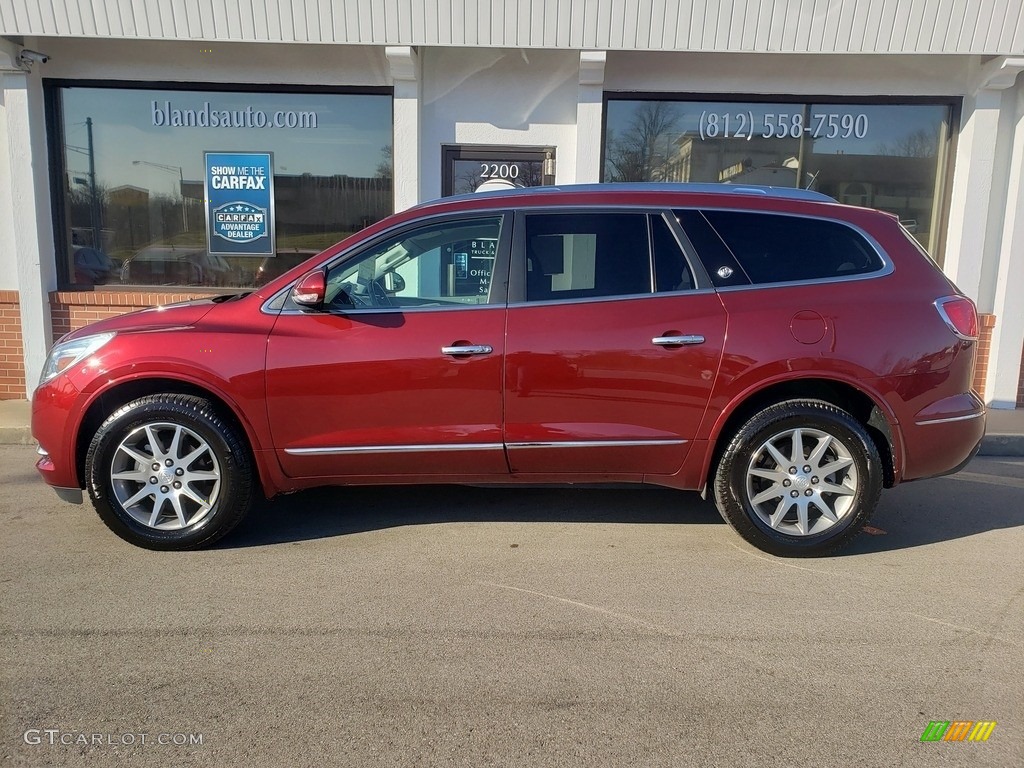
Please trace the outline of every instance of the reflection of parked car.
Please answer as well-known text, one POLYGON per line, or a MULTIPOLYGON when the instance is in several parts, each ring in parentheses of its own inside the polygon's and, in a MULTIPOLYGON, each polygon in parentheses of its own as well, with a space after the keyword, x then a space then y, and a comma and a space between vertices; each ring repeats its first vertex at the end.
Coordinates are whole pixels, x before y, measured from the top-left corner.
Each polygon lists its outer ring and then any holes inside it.
POLYGON ((891 214, 847 206, 808 190, 697 185, 606 185, 471 194, 419 206, 381 221, 256 290, 110 318, 74 331, 51 350, 33 400, 32 434, 40 441, 38 470, 65 499, 80 501, 85 487, 105 524, 127 541, 158 550, 207 546, 235 526, 257 498, 324 484, 629 482, 705 491, 740 535, 764 551, 787 556, 821 555, 849 542, 865 525, 886 486, 955 472, 974 456, 985 431, 985 406, 971 388, 979 328, 974 304, 953 285, 891 214))
POLYGON ((109 256, 101 251, 92 247, 74 246, 74 280, 76 284, 93 285, 102 285, 107 283, 112 275, 115 267, 113 262, 109 256))
POLYGON ((314 250, 305 250, 301 251, 280 251, 274 256, 263 259, 255 274, 254 285, 259 287, 283 274, 287 271, 307 260, 320 251, 314 250))
POLYGON ((191 248, 159 245, 147 247, 125 260, 121 269, 121 281, 128 284, 165 285, 219 286, 229 282, 230 266, 223 257, 209 253, 203 248, 191 248))

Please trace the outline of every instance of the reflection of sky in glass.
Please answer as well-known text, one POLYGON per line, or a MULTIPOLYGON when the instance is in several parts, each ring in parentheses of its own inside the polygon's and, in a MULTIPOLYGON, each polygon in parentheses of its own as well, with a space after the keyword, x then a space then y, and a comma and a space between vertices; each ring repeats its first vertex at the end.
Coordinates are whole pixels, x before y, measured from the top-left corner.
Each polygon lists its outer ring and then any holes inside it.
MULTIPOLYGON (((203 179, 205 151, 246 151, 273 152, 276 173, 294 175, 309 173, 320 176, 342 174, 358 177, 373 177, 382 158, 381 148, 392 143, 392 108, 390 96, 362 94, 282 94, 105 89, 101 88, 68 88, 63 90, 66 144, 84 151, 87 146, 86 117, 92 117, 97 183, 109 187, 131 185, 177 196, 178 192, 177 166, 181 167, 185 181, 203 179), (153 125, 153 100, 161 105, 170 100, 172 108, 202 110, 208 101, 212 110, 261 110, 272 116, 276 111, 317 112, 317 129, 174 127, 153 125), (173 166, 174 173, 143 165, 133 165, 133 159, 173 166)), ((88 155, 82 151, 68 150, 67 159, 69 175, 82 176, 88 171, 88 155)))
MULTIPOLYGON (((840 154, 859 155, 902 154, 899 148, 916 134, 923 132, 929 136, 935 135, 937 126, 948 119, 949 109, 946 105, 810 104, 809 111, 811 129, 820 126, 822 135, 813 139, 812 152, 819 154, 840 154), (839 122, 847 115, 851 121, 862 114, 866 120, 867 130, 864 138, 843 138, 844 130, 835 138, 827 138, 828 115, 836 115, 839 122)), ((804 116, 805 105, 800 103, 685 102, 668 102, 676 121, 670 134, 672 140, 686 134, 696 141, 700 141, 702 114, 706 128, 709 115, 717 115, 719 130, 724 126, 726 114, 730 117, 730 130, 734 132, 741 126, 749 126, 752 119, 753 138, 761 138, 766 131, 765 115, 771 113, 776 126, 779 114, 804 116)), ((620 140, 630 134, 636 111, 648 101, 614 100, 608 101, 607 116, 608 132, 612 138, 620 140)))

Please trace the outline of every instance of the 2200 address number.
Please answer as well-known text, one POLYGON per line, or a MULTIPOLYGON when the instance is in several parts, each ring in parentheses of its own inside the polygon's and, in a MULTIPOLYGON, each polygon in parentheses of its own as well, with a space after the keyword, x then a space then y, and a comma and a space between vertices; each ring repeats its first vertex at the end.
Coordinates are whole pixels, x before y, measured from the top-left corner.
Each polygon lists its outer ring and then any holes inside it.
POLYGON ((751 140, 755 135, 761 138, 799 138, 803 137, 835 139, 866 138, 869 130, 869 119, 866 114, 838 113, 764 113, 762 125, 756 125, 752 111, 720 113, 706 110, 701 113, 699 124, 699 133, 702 140, 718 138, 737 138, 751 140))

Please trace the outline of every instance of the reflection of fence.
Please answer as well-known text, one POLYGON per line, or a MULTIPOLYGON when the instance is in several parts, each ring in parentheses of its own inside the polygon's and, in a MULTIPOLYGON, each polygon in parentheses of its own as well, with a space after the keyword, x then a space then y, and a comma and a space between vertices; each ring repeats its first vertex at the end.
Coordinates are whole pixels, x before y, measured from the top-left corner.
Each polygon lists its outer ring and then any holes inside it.
POLYGON ((275 176, 275 202, 278 234, 301 234, 328 231, 353 231, 358 230, 389 215, 393 211, 392 180, 388 178, 371 178, 340 176, 316 176, 304 174, 299 176, 275 176))

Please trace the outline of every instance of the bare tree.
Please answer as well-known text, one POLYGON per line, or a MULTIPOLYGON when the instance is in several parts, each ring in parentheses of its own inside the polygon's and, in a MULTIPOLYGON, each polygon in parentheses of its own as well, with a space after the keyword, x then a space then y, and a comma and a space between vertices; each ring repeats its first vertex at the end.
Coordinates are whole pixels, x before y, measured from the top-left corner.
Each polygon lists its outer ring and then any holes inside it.
POLYGON ((663 102, 644 102, 636 111, 622 136, 615 136, 610 130, 607 143, 605 176, 607 181, 658 181, 664 179, 665 171, 671 160, 673 142, 680 117, 674 105, 663 102))
POLYGON ((393 175, 393 149, 392 145, 383 145, 380 150, 380 159, 376 167, 375 176, 382 179, 391 179, 393 175))
POLYGON ((911 157, 923 158, 935 157, 938 151, 939 133, 939 127, 929 128, 924 128, 916 130, 892 142, 880 142, 877 146, 877 154, 884 156, 911 157))

